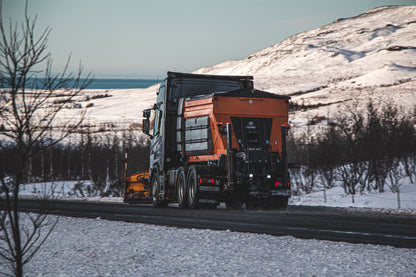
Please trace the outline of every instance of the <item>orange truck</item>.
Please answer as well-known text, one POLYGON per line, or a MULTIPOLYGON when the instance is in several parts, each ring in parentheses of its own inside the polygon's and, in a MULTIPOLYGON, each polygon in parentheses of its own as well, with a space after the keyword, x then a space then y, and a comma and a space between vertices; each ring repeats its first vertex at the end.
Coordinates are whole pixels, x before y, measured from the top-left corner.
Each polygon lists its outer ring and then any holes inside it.
POLYGON ((168 72, 167 77, 160 85, 154 107, 143 112, 143 132, 151 137, 149 172, 141 173, 141 179, 135 175, 126 177, 125 194, 124 202, 133 202, 138 199, 150 200, 155 207, 176 203, 182 208, 197 208, 203 206, 214 208, 224 201, 228 208, 241 208, 244 204, 248 209, 257 208, 286 208, 291 193, 286 150, 286 136, 289 128, 288 119, 289 97, 270 93, 254 89, 252 76, 230 76, 208 75, 168 72), (153 130, 149 130, 151 117, 154 121, 153 130))

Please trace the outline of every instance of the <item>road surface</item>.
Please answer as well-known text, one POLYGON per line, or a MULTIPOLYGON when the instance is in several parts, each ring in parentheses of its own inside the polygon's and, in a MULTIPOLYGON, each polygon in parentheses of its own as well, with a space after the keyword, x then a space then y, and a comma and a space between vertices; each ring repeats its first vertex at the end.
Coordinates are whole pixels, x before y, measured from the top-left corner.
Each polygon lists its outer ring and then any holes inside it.
POLYGON ((195 210, 185 209, 180 209, 174 206, 166 208, 154 208, 147 204, 128 205, 123 203, 84 201, 75 200, 71 201, 64 200, 42 201, 31 199, 20 199, 20 207, 22 211, 40 212, 45 211, 52 214, 75 217, 96 218, 111 220, 190 228, 223 230, 267 234, 279 236, 289 235, 299 238, 376 244, 408 248, 416 248, 416 217, 409 215, 398 215, 382 214, 374 212, 359 212, 358 214, 347 209, 335 208, 322 208, 289 206, 288 211, 259 211, 218 209, 214 210, 202 209, 195 210))

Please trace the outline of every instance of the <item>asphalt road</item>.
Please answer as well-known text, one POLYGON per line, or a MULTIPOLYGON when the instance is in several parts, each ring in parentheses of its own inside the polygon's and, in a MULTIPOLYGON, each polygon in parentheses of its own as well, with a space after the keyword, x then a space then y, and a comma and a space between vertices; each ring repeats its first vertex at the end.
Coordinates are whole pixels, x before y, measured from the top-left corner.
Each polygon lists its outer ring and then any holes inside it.
POLYGON ((416 216, 394 215, 383 213, 335 208, 291 207, 286 211, 258 211, 218 209, 214 210, 202 209, 197 210, 181 209, 173 206, 166 208, 154 208, 149 205, 143 204, 132 205, 121 203, 82 201, 43 201, 26 199, 20 201, 20 207, 22 211, 40 212, 47 212, 51 214, 76 217, 95 218, 99 217, 103 219, 119 221, 135 222, 188 228, 212 229, 267 234, 281 236, 289 235, 300 238, 375 244, 386 245, 408 248, 416 248, 416 216))

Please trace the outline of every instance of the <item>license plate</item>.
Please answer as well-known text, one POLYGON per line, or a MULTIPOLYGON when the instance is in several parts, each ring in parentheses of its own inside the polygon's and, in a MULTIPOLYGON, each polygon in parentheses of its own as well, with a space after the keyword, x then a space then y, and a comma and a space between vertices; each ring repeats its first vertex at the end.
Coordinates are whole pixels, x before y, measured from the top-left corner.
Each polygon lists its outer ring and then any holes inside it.
POLYGON ((200 186, 199 189, 201 191, 212 191, 216 192, 220 191, 220 188, 215 186, 200 186))
POLYGON ((275 195, 279 195, 288 196, 289 194, 290 193, 286 190, 274 190, 270 192, 272 193, 270 194, 275 195))

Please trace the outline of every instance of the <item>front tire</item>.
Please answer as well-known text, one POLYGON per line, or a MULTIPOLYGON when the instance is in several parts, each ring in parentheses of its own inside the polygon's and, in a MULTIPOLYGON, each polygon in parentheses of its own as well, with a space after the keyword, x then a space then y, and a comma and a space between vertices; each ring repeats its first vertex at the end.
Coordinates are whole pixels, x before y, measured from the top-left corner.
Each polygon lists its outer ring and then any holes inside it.
POLYGON ((155 207, 166 207, 168 203, 160 198, 160 188, 159 177, 159 173, 155 173, 153 177, 152 178, 151 187, 150 185, 151 191, 150 191, 152 202, 152 206, 155 207))
POLYGON ((187 177, 187 181, 186 183, 188 187, 188 203, 190 208, 194 209, 198 208, 199 204, 198 185, 197 175, 196 168, 195 166, 191 166, 188 171, 187 177))

